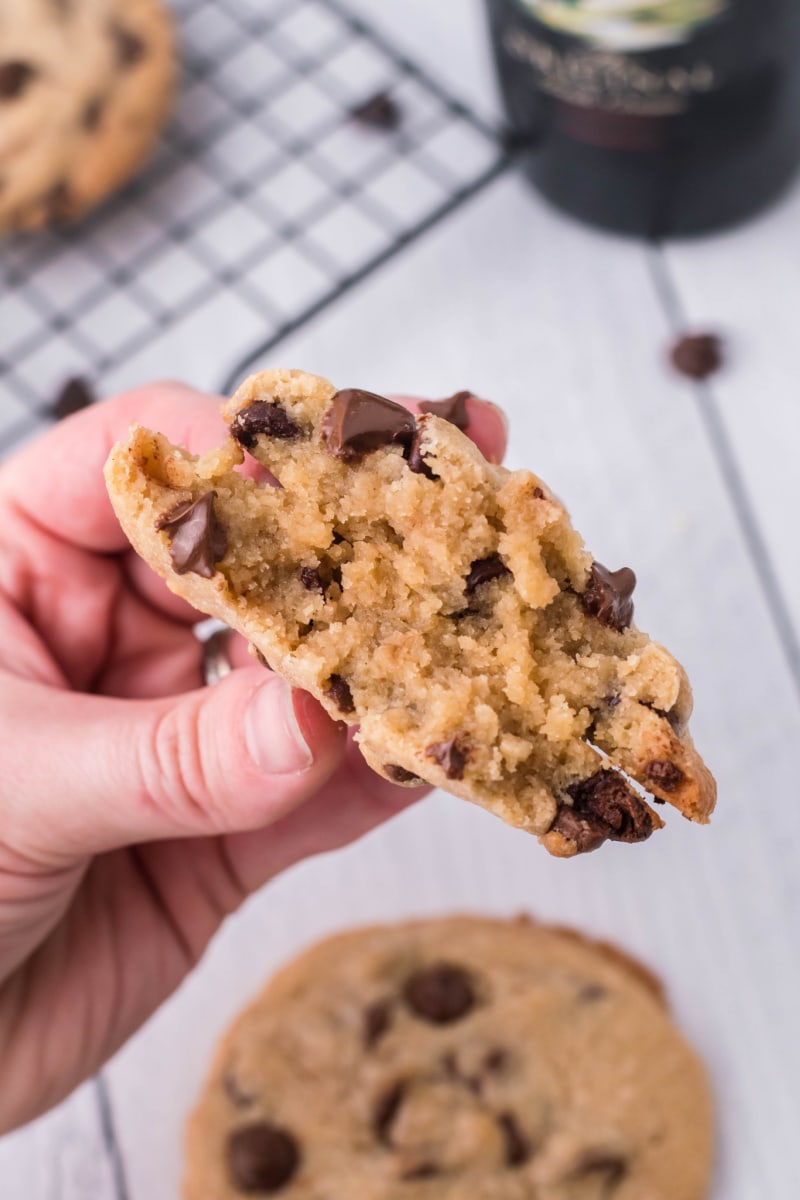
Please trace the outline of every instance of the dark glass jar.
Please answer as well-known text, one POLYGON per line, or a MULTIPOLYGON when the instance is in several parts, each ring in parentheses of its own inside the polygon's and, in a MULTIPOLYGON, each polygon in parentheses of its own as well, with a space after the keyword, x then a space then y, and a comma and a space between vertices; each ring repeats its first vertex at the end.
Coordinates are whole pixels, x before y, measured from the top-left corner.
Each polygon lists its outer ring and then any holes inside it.
POLYGON ((514 131, 531 147, 526 163, 536 187, 560 208, 584 220, 622 232, 656 237, 700 233, 743 220, 774 198, 789 181, 800 158, 800 0, 487 0, 492 37, 506 109, 514 131))

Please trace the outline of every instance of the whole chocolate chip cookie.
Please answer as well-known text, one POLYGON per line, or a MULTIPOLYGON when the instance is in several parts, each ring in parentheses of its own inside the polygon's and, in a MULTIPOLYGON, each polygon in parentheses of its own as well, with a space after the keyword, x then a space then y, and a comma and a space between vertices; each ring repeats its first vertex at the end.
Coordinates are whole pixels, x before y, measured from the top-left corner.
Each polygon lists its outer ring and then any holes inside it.
POLYGON ((467 411, 459 402, 443 404, 450 421, 429 410, 416 417, 388 399, 358 389, 337 390, 326 381, 300 372, 274 371, 248 380, 225 409, 231 436, 223 448, 198 460, 141 427, 111 453, 106 474, 113 504, 133 545, 178 594, 239 630, 274 669, 315 695, 334 717, 359 725, 361 750, 375 770, 397 783, 439 785, 540 836, 551 853, 564 856, 594 849, 608 839, 638 843, 663 823, 629 779, 696 822, 708 820, 716 790, 686 731, 692 697, 684 672, 672 656, 633 626, 633 571, 608 569, 588 555, 564 508, 542 481, 528 471, 510 472, 488 463, 456 424, 467 411), (246 451, 270 473, 262 484, 238 473, 246 451))
POLYGON ((455 918, 353 932, 324 942, 284 969, 234 1025, 219 1047, 209 1080, 188 1129, 184 1200, 227 1200, 274 1195, 301 1200, 636 1200, 701 1200, 706 1196, 712 1150, 711 1098, 703 1069, 670 1020, 659 985, 646 971, 610 947, 524 920, 512 921, 455 918))
POLYGON ((175 67, 171 24, 159 0, 4 0, 0 7, 0 230, 31 229, 76 220, 127 179, 142 162, 164 120, 172 92, 175 67))

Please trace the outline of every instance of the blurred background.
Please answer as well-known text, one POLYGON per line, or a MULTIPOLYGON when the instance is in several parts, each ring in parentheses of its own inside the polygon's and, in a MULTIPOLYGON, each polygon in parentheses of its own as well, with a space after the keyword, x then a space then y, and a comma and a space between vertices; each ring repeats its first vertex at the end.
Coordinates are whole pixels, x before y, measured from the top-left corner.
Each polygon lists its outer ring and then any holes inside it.
POLYGON ((565 862, 551 860, 532 840, 450 796, 438 795, 350 849, 293 869, 232 918, 193 977, 96 1079, 40 1122, 0 1141, 0 1198, 170 1200, 178 1194, 182 1128, 220 1031, 276 965, 319 936, 354 923, 452 911, 528 912, 620 942, 663 976, 681 1023, 710 1066, 718 1100, 720 1147, 715 1200, 792 1200, 800 1194, 800 1163, 796 1151, 800 1057, 800 828, 795 757, 800 735, 800 559, 793 515, 800 499, 796 313, 800 302, 800 193, 792 175, 800 146, 795 2, 546 3, 533 0, 432 4, 425 0, 173 0, 182 64, 181 93, 153 160, 134 182, 77 226, 0 242, 0 454, 94 396, 166 375, 224 391, 252 368, 296 365, 347 386, 441 397, 465 387, 503 404, 511 418, 510 466, 533 466, 567 502, 576 524, 601 562, 637 568, 637 619, 683 661, 695 688, 694 736, 720 782, 719 807, 709 830, 674 819, 650 842, 565 862))

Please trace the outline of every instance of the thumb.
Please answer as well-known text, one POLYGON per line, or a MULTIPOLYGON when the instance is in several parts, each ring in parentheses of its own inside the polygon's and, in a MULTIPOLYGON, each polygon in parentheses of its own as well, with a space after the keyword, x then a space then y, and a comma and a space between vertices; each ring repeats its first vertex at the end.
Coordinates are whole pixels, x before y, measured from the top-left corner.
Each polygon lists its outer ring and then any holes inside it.
POLYGON ((4 842, 33 860, 57 865, 120 846, 144 841, 213 835, 262 827, 280 818, 312 795, 335 769, 345 749, 345 733, 308 694, 293 690, 279 677, 256 666, 238 669, 216 685, 173 698, 144 701, 118 700, 63 692, 14 678, 0 684, 0 726, 7 732, 3 784, 4 842))

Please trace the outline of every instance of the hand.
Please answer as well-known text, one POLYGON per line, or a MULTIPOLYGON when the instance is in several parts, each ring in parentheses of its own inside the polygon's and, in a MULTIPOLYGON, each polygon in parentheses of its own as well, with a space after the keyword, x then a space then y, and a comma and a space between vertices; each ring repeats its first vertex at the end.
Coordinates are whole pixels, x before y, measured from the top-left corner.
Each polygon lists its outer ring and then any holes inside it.
MULTIPOLYGON (((226 916, 275 874, 306 856, 346 844, 422 794, 393 786, 370 771, 352 742, 313 699, 257 665, 242 666, 213 688, 201 688, 201 649, 191 629, 198 616, 130 551, 106 497, 101 468, 112 445, 135 419, 200 452, 220 441, 219 400, 170 383, 141 389, 67 419, 0 468, 0 727, 3 736, 0 796, 0 1133, 26 1121, 60 1100, 101 1065, 182 981, 226 916)), ((470 433, 489 457, 499 461, 505 445, 504 422, 495 407, 469 400, 470 433)))

